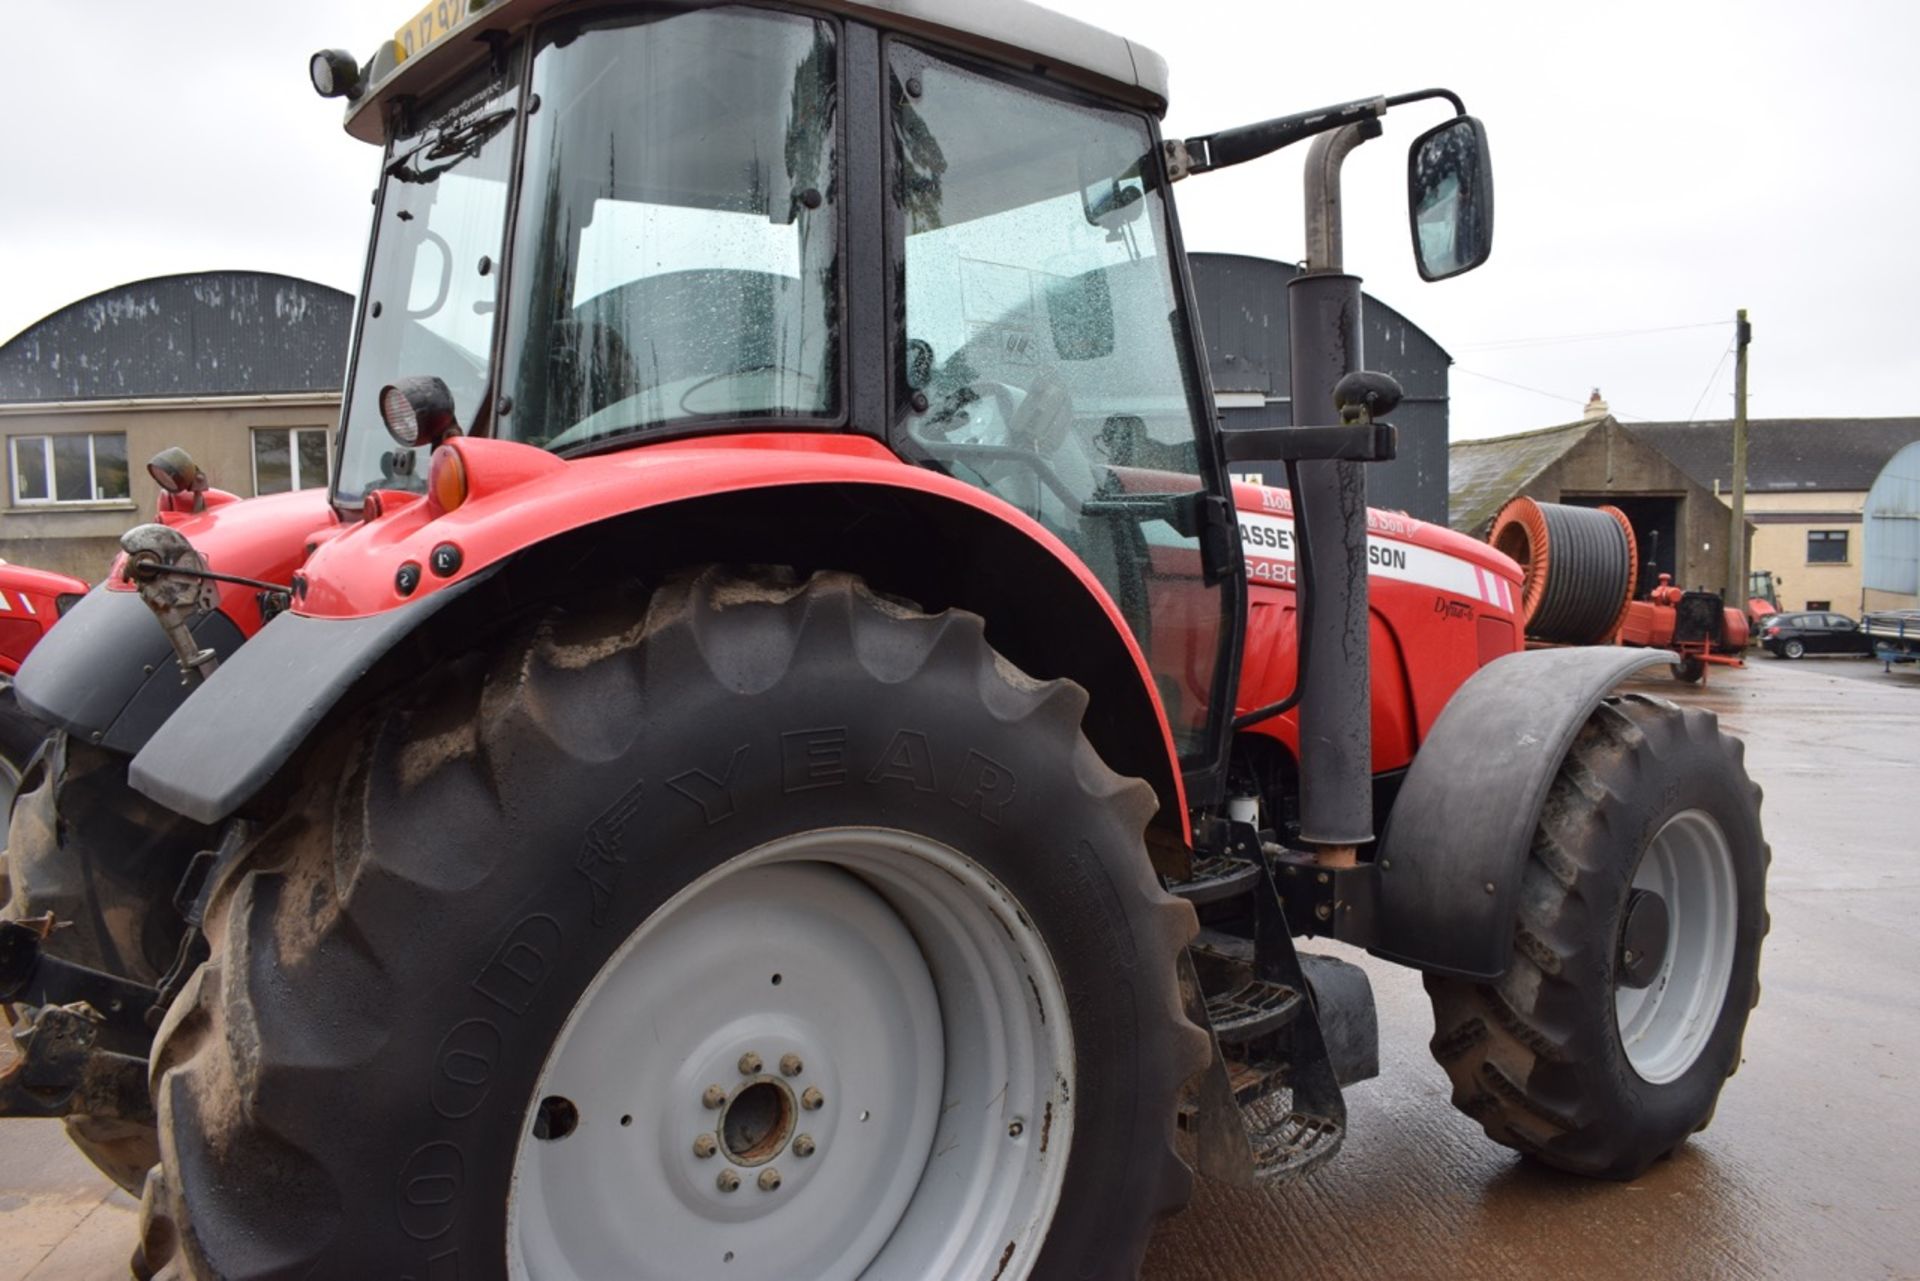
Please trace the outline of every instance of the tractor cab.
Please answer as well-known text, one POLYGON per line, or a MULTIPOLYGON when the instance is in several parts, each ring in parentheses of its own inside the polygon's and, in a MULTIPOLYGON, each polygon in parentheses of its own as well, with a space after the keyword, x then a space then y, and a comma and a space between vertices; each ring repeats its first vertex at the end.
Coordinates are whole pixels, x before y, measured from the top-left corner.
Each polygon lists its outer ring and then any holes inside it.
MULTIPOLYGON (((333 501, 349 520, 372 491, 424 491, 434 439, 396 438, 383 423, 382 394, 394 386, 451 408, 447 428, 579 460, 675 439, 758 433, 858 435, 986 492, 1063 542, 1109 593, 1149 658, 1182 758, 1197 766, 1216 755, 1229 690, 1234 584, 1222 520, 1203 556, 1208 497, 1226 493, 1154 118, 1162 90, 1151 58, 1147 83, 1105 84, 1095 66, 1022 74, 899 29, 886 13, 843 18, 758 7, 533 12, 534 6, 501 5, 425 42, 417 26, 371 64, 348 126, 387 149, 346 400, 333 501)), ((1085 35, 1133 80, 1126 42, 1043 14, 1061 40, 1085 35)), ((412 428, 424 405, 388 398, 412 428)))
MULTIPOLYGON (((1111 600, 1147 661, 1181 766, 1204 794, 1220 781, 1245 607, 1229 519, 1228 482, 1171 198, 1172 182, 1386 110, 1386 98, 1184 144, 1161 139, 1165 65, 1130 42, 1022 3, 953 12, 936 25, 877 4, 830 14, 750 6, 607 9, 506 2, 472 5, 454 22, 432 5, 362 68, 341 52, 315 55, 315 88, 349 99, 348 130, 386 148, 342 425, 333 503, 352 522, 371 492, 423 493, 434 447, 454 434, 514 442, 572 462, 669 441, 758 433, 866 438, 901 460, 974 486, 1061 542, 1111 600), (1045 57, 1007 61, 1007 37, 1045 57)), ((1425 273, 1438 278, 1478 264, 1491 226, 1482 135, 1468 128, 1416 149, 1414 240, 1425 273)))

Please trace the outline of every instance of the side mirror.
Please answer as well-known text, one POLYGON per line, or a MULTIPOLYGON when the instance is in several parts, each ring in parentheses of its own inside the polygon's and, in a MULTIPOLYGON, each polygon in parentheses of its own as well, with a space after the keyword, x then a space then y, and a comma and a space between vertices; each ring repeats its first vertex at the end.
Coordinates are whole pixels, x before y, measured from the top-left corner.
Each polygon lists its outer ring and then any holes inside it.
POLYGON ((1082 188, 1083 214, 1089 225, 1097 225, 1107 230, 1111 239, 1125 225, 1136 220, 1145 212, 1144 187, 1136 176, 1123 181, 1111 179, 1082 188))
POLYGON ((1408 199, 1413 246, 1420 275, 1426 281, 1442 280, 1469 271, 1485 262, 1491 251, 1494 220, 1494 196, 1491 164, 1485 129, 1477 119, 1462 115, 1454 118, 1419 136, 1410 147, 1408 169, 1408 199))

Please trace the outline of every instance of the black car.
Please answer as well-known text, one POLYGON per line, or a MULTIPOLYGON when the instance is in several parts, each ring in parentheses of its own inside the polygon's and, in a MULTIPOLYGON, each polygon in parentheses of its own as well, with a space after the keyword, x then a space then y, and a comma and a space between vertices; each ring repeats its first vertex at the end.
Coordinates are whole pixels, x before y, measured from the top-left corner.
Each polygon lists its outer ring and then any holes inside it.
POLYGON ((1797 659, 1809 654, 1838 654, 1871 655, 1873 648, 1871 640, 1852 618, 1829 612, 1801 612, 1771 615, 1764 619, 1759 630, 1759 642, 1775 657, 1797 659))

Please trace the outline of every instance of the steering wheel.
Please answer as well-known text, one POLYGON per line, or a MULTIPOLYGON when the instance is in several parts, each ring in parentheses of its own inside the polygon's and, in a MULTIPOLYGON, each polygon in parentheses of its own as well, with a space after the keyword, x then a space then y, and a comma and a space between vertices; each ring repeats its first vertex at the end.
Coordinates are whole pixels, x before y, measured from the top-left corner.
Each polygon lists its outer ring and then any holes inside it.
POLYGON ((1010 425, 1011 442, 1033 449, 1037 453, 1050 458, 1058 453, 1074 423, 1074 410, 1071 395, 1065 383, 1051 370, 1047 370, 1029 385, 1010 425))
MULTIPOLYGON (((989 379, 978 379, 966 385, 965 390, 974 394, 966 409, 968 433, 972 438, 969 443, 1010 445, 1016 443, 1013 438, 1014 424, 1018 418, 1019 406, 1016 390, 1007 384, 989 379), (991 405, 990 417, 978 413, 971 406, 991 405)), ((953 434, 950 428, 948 435, 951 440, 953 434)))

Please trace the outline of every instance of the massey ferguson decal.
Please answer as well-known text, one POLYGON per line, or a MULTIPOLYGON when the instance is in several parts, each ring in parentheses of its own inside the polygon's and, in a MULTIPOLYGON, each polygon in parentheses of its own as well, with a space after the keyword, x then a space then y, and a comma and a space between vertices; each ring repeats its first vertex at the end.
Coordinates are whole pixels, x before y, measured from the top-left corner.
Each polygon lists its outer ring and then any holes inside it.
MULTIPOLYGON (((1411 533, 1411 521, 1390 513, 1372 513, 1384 519, 1370 519, 1367 558, 1369 575, 1423 585, 1474 601, 1487 608, 1512 615, 1518 604, 1511 583, 1500 575, 1440 551, 1380 535, 1382 526, 1393 526, 1392 533, 1411 533)), ((1292 519, 1242 510, 1237 513, 1248 578, 1254 582, 1286 586, 1296 584, 1292 519)))

